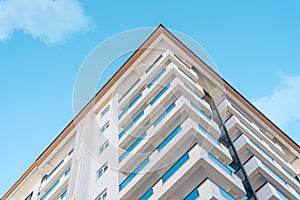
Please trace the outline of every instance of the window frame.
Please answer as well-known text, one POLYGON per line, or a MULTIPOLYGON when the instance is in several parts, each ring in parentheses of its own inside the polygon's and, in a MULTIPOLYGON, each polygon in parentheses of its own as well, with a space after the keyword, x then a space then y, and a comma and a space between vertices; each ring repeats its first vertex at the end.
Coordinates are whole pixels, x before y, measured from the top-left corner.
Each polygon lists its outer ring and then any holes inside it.
POLYGON ((104 174, 108 169, 107 162, 103 164, 100 168, 100 169, 97 170, 96 175, 96 180, 99 180, 104 174), (101 173, 99 176, 100 171, 101 173))

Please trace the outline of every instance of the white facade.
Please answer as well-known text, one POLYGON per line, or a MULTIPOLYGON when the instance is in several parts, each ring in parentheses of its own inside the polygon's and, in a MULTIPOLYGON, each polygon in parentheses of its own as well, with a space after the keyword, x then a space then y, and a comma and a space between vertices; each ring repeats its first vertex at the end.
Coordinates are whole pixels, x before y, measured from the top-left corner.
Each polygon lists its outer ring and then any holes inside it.
POLYGON ((92 106, 88 107, 78 116, 71 123, 5 195, 3 199, 31 199, 35 200, 88 199, 94 200, 115 199, 261 199, 299 199, 300 188, 299 183, 300 162, 299 146, 292 146, 285 140, 239 99, 229 91, 227 85, 220 84, 220 77, 209 72, 204 63, 195 60, 194 55, 182 46, 165 28, 160 26, 145 44, 149 48, 136 57, 134 61, 105 92, 99 93, 100 97, 92 106))

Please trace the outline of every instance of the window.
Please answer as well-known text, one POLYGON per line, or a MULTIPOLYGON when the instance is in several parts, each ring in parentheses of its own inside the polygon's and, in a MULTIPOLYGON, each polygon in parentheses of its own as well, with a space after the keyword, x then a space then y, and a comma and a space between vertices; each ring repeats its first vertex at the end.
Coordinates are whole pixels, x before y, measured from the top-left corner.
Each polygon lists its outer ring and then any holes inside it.
POLYGON ((128 110, 142 97, 142 93, 139 93, 131 102, 130 104, 129 102, 129 104, 123 111, 119 116, 119 119, 121 119, 128 110))
POLYGON ((163 88, 156 96, 155 98, 154 96, 154 100, 153 98, 152 101, 151 100, 150 105, 152 105, 166 92, 170 86, 170 84, 169 84, 163 88))
POLYGON ((41 200, 47 199, 45 198, 57 187, 60 182, 60 180, 57 180, 49 189, 42 197, 41 200))
POLYGON ((99 153, 102 154, 103 153, 105 149, 107 149, 109 145, 109 141, 107 140, 99 149, 99 153))
POLYGON ((66 197, 67 191, 66 189, 61 195, 61 199, 64 199, 66 197))
POLYGON ((119 157, 119 162, 121 162, 134 148, 146 137, 147 133, 148 132, 144 132, 140 137, 138 137, 136 141, 119 157))
POLYGON ((147 74, 153 67, 157 62, 158 64, 158 61, 164 56, 160 55, 150 66, 146 71, 147 74))
POLYGON ((157 148, 159 152, 160 151, 174 138, 177 134, 178 133, 182 130, 181 126, 180 125, 174 129, 159 145, 157 148))
POLYGON ((101 119, 110 109, 110 105, 108 105, 101 113, 101 119))
POLYGON ((153 189, 151 188, 138 200, 146 200, 150 198, 153 194, 153 189))
POLYGON ((157 125, 170 111, 175 107, 175 103, 173 103, 163 112, 165 113, 163 113, 155 120, 153 124, 155 125, 153 126, 157 126, 157 125))
POLYGON ((133 179, 136 175, 137 174, 147 165, 150 161, 149 157, 148 157, 132 172, 119 186, 119 191, 120 191, 133 179))
POLYGON ((121 139, 130 128, 144 115, 144 111, 141 111, 132 121, 119 135, 119 139, 121 139))
POLYGON ((147 87, 150 88, 151 88, 151 87, 162 75, 163 74, 166 72, 166 68, 163 68, 157 76, 149 83, 147 87))
POLYGON ((70 166, 65 172, 65 176, 67 176, 70 172, 71 170, 70 166))
POLYGON ((197 199, 200 195, 199 190, 198 192, 198 188, 194 189, 188 196, 186 196, 184 200, 193 200, 197 199))
POLYGON ((181 157, 162 177, 162 182, 164 183, 179 169, 189 158, 189 154, 187 153, 181 157))
POLYGON ((199 124, 198 123, 198 128, 210 138, 215 142, 218 144, 220 144, 219 140, 216 138, 203 127, 199 124))
POLYGON ((107 163, 105 163, 97 172, 97 179, 98 179, 106 172, 108 168, 107 163))
POLYGON ((235 170, 229 166, 228 167, 225 165, 219 160, 210 153, 208 153, 208 157, 223 169, 229 174, 231 174, 235 172, 235 170))
POLYGON ((220 186, 219 190, 222 196, 226 198, 224 199, 231 200, 235 200, 229 193, 222 188, 220 186))
POLYGON ((106 189, 102 192, 101 193, 95 200, 106 200, 107 198, 107 189, 106 189))
POLYGON ((140 79, 138 79, 125 93, 119 100, 120 103, 127 95, 140 81, 140 79))
POLYGON ((103 134, 109 127, 110 126, 109 121, 100 129, 100 134, 103 134))

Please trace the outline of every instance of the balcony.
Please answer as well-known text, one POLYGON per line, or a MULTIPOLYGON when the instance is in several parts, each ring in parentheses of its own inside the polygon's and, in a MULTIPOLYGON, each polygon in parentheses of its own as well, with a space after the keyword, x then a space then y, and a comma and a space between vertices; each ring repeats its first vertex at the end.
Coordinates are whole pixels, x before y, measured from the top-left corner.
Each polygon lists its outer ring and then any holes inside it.
POLYGON ((269 182, 265 182, 267 183, 256 192, 256 197, 257 195, 258 200, 289 200, 289 198, 287 197, 281 192, 277 189, 271 184, 269 182))
POLYGON ((149 146, 161 148, 168 140, 173 139, 172 132, 181 122, 184 127, 186 123, 186 127, 194 128, 196 132, 201 134, 194 134, 193 136, 199 144, 202 144, 206 150, 211 152, 216 155, 224 155, 217 157, 222 157, 221 159, 225 164, 229 164, 232 161, 229 153, 226 147, 220 145, 217 139, 221 135, 220 131, 217 131, 217 126, 215 122, 209 121, 199 113, 196 109, 191 106, 189 101, 182 95, 175 103, 176 106, 167 114, 163 117, 164 123, 159 124, 154 123, 150 128, 139 137, 127 148, 131 152, 122 151, 120 158, 120 171, 126 171, 130 169, 134 169, 140 161, 149 155, 150 151, 149 146), (202 125, 197 124, 200 118, 202 122, 203 120, 202 125), (214 135, 209 132, 213 129, 215 130, 214 135), (198 128, 203 126, 203 122, 206 129, 202 128, 203 129, 198 128), (188 117, 188 118, 185 122, 184 120, 188 117), (160 144, 160 142, 164 142, 160 144), (216 135, 217 137, 213 136, 216 135))
POLYGON ((59 196, 61 197, 57 200, 62 200, 66 199, 67 194, 67 190, 66 190, 59 196))
POLYGON ((231 116, 227 121, 225 125, 232 140, 233 141, 239 137, 241 133, 243 134, 252 141, 260 147, 265 151, 267 155, 271 157, 289 173, 293 176, 296 176, 296 172, 292 166, 287 162, 277 153, 271 148, 268 142, 266 142, 266 136, 263 137, 256 132, 254 132, 251 128, 250 130, 249 124, 247 125, 236 117, 235 116, 231 116))
MULTIPOLYGON (((167 163, 171 163, 174 159, 174 155, 180 156, 189 149, 196 142, 198 142, 206 148, 216 157, 221 161, 218 162, 225 162, 228 164, 232 161, 228 150, 222 145, 218 144, 205 134, 200 131, 197 124, 192 119, 188 119, 180 125, 181 129, 176 129, 171 133, 164 140, 156 139, 157 147, 151 154, 141 154, 134 159, 133 160, 131 156, 131 162, 125 159, 124 162, 128 164, 124 165, 122 170, 139 169, 141 165, 136 163, 143 163, 143 159, 149 158, 149 162, 145 165, 143 165, 143 173, 137 174, 134 170, 132 174, 135 174, 133 178, 130 178, 130 182, 126 182, 126 187, 121 186, 122 190, 120 191, 121 197, 125 199, 130 198, 131 194, 135 192, 136 190, 143 191, 138 188, 143 184, 148 185, 156 181, 152 178, 157 177, 157 173, 161 174, 165 169, 164 165, 167 163), (176 134, 176 137, 169 138, 172 134, 176 134), (133 162, 135 163, 133 168, 133 162)), ((127 178, 121 181, 123 183, 127 178)), ((130 174, 128 177, 133 175, 130 174)), ((223 168, 222 170, 226 172, 223 168)))
POLYGON ((212 181, 208 178, 195 189, 183 199, 186 200, 193 200, 197 199, 202 200, 214 200, 221 199, 234 200, 234 198, 222 188, 217 185, 212 181))
POLYGON ((223 169, 219 167, 219 165, 209 158, 207 152, 198 145, 197 144, 169 168, 169 170, 163 173, 158 181, 142 195, 140 199, 179 199, 188 199, 189 195, 197 195, 197 192, 194 192, 196 186, 199 195, 200 195, 199 199, 214 199, 214 197, 218 199, 224 199, 226 194, 232 197, 232 198, 241 199, 245 194, 241 180, 234 174, 224 173, 223 169), (216 184, 209 180, 215 180, 216 184), (203 182, 199 187, 199 182, 203 181, 203 182), (221 188, 215 184, 221 185, 221 188))
POLYGON ((140 186, 147 182, 146 186, 147 185, 156 182, 151 178, 156 177, 156 172, 166 171, 165 163, 171 163, 174 159, 174 153, 178 156, 182 155, 193 144, 194 140, 189 132, 194 130, 189 128, 187 123, 186 125, 182 125, 182 130, 172 139, 172 143, 166 144, 163 148, 159 150, 157 149, 149 155, 142 161, 142 163, 137 166, 133 172, 125 179, 121 182, 120 187, 120 199, 131 199, 130 196, 134 195, 139 186, 140 186), (137 174, 136 171, 137 170, 142 173, 137 174), (129 177, 133 177, 128 180, 128 177, 129 177), (146 159, 148 162, 144 162, 146 159), (145 165, 141 164, 144 163, 145 165))
POLYGON ((48 190, 42 193, 38 196, 38 200, 42 200, 57 199, 64 199, 65 197, 65 189, 66 189, 68 184, 68 180, 70 176, 70 168, 68 168, 62 176, 58 179, 56 181, 51 187, 47 189, 48 190))
POLYGON ((209 107, 206 102, 200 102, 195 99, 195 95, 193 95, 190 91, 186 89, 183 83, 176 77, 169 85, 169 89, 164 92, 159 98, 153 97, 156 99, 155 103, 151 104, 139 113, 134 118, 124 129, 119 135, 120 140, 119 141, 119 145, 126 150, 129 146, 128 142, 132 141, 133 137, 139 137, 138 133, 144 132, 152 125, 148 123, 153 119, 153 123, 158 123, 157 119, 162 115, 164 110, 161 108, 168 108, 171 104, 168 102, 176 100, 175 104, 181 104, 179 96, 183 95, 190 99, 189 106, 193 105, 193 109, 199 113, 195 115, 197 115, 199 123, 204 127, 208 129, 209 128, 212 134, 216 137, 220 137, 220 132, 218 127, 216 123, 211 123, 208 116, 207 112, 211 111, 209 107), (198 117, 200 113, 203 116, 198 117), (149 124, 147 128, 147 123, 149 124), (179 97, 179 99, 175 99, 179 97))
POLYGON ((57 165, 51 173, 47 176, 46 177, 42 182, 40 188, 40 193, 44 192, 44 191, 48 190, 49 187, 54 184, 61 175, 63 173, 70 167, 72 159, 73 153, 73 151, 69 151, 71 152, 57 165))
POLYGON ((152 82, 147 87, 139 93, 135 95, 134 99, 130 102, 126 108, 124 108, 119 117, 120 118, 119 122, 121 126, 125 126, 125 124, 128 124, 132 117, 138 113, 140 109, 144 109, 145 105, 152 104, 167 90, 172 91, 174 95, 176 92, 174 89, 180 82, 182 87, 189 91, 189 96, 191 96, 193 100, 194 104, 198 105, 200 101, 201 110, 207 115, 211 115, 211 111, 210 107, 207 102, 205 102, 202 98, 204 95, 203 89, 199 85, 195 84, 191 85, 182 82, 186 82, 186 78, 180 72, 178 67, 171 62, 167 67, 162 69, 163 74, 159 73, 159 77, 156 81, 154 86, 152 82), (176 81, 173 84, 169 82, 175 77, 176 81), (153 95, 155 98, 152 99, 153 95))
POLYGON ((270 166, 274 172, 278 174, 286 180, 286 182, 290 185, 295 188, 299 188, 299 183, 297 179, 291 175, 286 171, 284 169, 281 165, 274 160, 272 156, 271 151, 268 151, 266 147, 263 144, 257 143, 258 141, 254 142, 254 141, 249 139, 246 135, 241 135, 234 143, 234 145, 240 158, 243 163, 247 160, 253 155, 255 155, 260 160, 268 166, 270 166), (266 150, 262 149, 265 148, 266 150))
POLYGON ((165 65, 168 65, 172 61, 175 65, 180 66, 179 70, 181 75, 185 77, 189 83, 195 84, 195 86, 200 88, 202 88, 196 84, 195 83, 197 79, 197 75, 185 66, 185 64, 183 63, 175 57, 171 51, 167 50, 161 55, 155 61, 138 80, 134 84, 119 100, 120 104, 119 105, 121 110, 124 110, 127 106, 130 101, 130 97, 135 96, 136 96, 137 88, 144 88, 147 86, 150 88, 160 77, 164 71, 165 65))
MULTIPOLYGON (((161 86, 166 86, 170 81, 173 77, 177 77, 185 82, 186 87, 193 92, 193 96, 197 96, 198 100, 203 101, 202 98, 204 96, 204 92, 202 88, 197 84, 188 80, 188 78, 184 72, 176 65, 171 61, 165 68, 157 69, 161 71, 156 72, 156 76, 154 78, 148 75, 144 78, 141 78, 141 82, 140 85, 144 85, 139 90, 138 87, 134 93, 128 96, 127 100, 122 101, 123 103, 119 105, 121 112, 119 116, 120 121, 119 122, 121 126, 122 126, 128 122, 130 115, 134 115, 137 111, 138 108, 142 107, 142 105, 149 104, 151 97, 156 95, 161 88, 161 86), (129 98, 133 96, 133 99, 129 98)), ((211 111, 210 110, 209 105, 205 107, 209 107, 203 111, 209 115, 211 111)), ((170 59, 173 57, 171 55, 170 59)))
POLYGON ((298 199, 299 197, 295 189, 288 184, 284 179, 275 172, 268 166, 258 159, 257 157, 253 156, 244 164, 244 168, 248 177, 249 180, 254 189, 255 190, 261 187, 262 183, 266 182, 267 181, 273 184, 276 188, 280 189, 281 192, 291 200, 298 199))

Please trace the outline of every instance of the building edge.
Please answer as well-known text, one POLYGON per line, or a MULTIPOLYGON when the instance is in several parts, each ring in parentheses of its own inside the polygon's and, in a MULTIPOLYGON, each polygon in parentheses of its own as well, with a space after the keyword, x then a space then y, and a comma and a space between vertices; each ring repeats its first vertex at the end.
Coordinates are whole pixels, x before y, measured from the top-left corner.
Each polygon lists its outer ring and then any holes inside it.
POLYGON ((1 198, 1 200, 7 199, 20 184, 24 181, 27 176, 47 158, 50 154, 68 135, 75 128, 76 122, 79 122, 93 107, 106 93, 122 76, 139 57, 160 34, 163 34, 169 39, 173 42, 185 53, 196 62, 203 67, 203 69, 217 81, 224 86, 227 91, 236 98, 263 122, 277 134, 281 138, 288 144, 298 153, 300 153, 300 146, 277 126, 267 117, 254 106, 215 71, 193 52, 184 44, 171 33, 164 25, 160 24, 141 45, 107 82, 97 93, 81 110, 60 133, 21 176, 9 189, 1 198))

